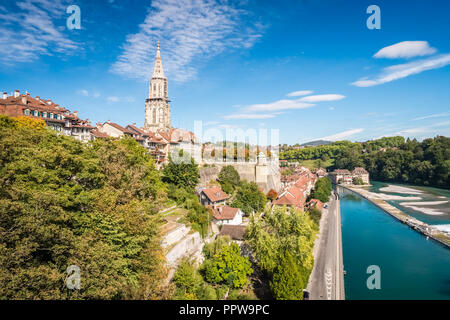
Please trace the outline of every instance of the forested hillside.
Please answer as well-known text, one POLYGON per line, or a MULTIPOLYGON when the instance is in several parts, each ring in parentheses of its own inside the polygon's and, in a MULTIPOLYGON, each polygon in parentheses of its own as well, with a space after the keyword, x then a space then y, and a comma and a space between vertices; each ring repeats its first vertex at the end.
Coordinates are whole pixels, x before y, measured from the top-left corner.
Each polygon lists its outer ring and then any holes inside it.
POLYGON ((421 142, 414 139, 406 139, 401 136, 378 139, 360 143, 353 143, 349 141, 341 141, 328 145, 295 149, 287 147, 280 153, 280 159, 285 159, 289 161, 316 160, 325 161, 334 159, 334 165, 328 169, 338 168, 351 170, 357 167, 363 167, 368 170, 373 180, 398 182, 440 187, 450 188, 450 138, 442 136, 426 139, 421 142))

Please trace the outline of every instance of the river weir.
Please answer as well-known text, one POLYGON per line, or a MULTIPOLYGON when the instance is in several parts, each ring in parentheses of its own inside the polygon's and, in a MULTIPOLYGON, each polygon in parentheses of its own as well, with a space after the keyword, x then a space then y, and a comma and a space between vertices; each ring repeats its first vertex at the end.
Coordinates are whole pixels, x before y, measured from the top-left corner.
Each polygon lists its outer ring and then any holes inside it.
POLYGON ((342 220, 342 230, 345 277, 346 299, 450 299, 450 250, 433 240, 428 239, 405 224, 401 223, 373 203, 352 191, 337 185, 336 189, 340 196, 340 201, 342 220), (367 269, 371 266, 377 266, 380 270, 381 284, 380 289, 369 289, 367 282, 371 274, 367 269))
POLYGON ((401 222, 406 224, 413 229, 423 234, 423 235, 436 241, 450 249, 450 235, 447 233, 440 230, 435 227, 415 218, 410 216, 399 209, 390 204, 384 200, 379 198, 373 193, 365 189, 365 187, 342 187, 348 189, 358 194, 364 198, 371 202, 396 219, 401 222))

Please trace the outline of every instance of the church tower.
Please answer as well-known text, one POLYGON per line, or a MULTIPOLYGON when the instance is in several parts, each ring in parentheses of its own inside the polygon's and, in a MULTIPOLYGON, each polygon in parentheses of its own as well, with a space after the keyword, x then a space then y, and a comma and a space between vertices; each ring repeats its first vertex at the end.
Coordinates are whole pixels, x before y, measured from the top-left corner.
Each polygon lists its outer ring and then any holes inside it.
POLYGON ((149 95, 145 103, 145 120, 144 129, 147 129, 154 133, 159 130, 166 131, 170 130, 171 126, 170 119, 170 108, 168 94, 168 80, 164 75, 160 53, 160 46, 158 41, 153 73, 150 80, 149 91, 149 95))

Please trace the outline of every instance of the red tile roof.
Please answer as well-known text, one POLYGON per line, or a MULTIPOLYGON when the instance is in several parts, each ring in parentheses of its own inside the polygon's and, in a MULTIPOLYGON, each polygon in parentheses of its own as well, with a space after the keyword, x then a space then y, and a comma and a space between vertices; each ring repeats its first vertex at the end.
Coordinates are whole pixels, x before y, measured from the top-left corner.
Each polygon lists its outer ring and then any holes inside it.
POLYGON ((368 174, 368 173, 364 168, 360 167, 356 167, 352 172, 352 174, 359 174, 357 175, 364 174, 368 174))
POLYGON ((309 208, 314 207, 321 211, 323 209, 324 203, 317 199, 311 199, 307 204, 307 205, 309 208))
POLYGON ((213 212, 213 217, 218 220, 230 220, 234 219, 239 210, 238 208, 234 208, 227 206, 218 206, 220 207, 212 208, 211 208, 213 212))
POLYGON ((215 202, 225 200, 229 198, 229 196, 224 192, 223 192, 221 188, 216 186, 217 187, 206 188, 208 189, 203 189, 202 191, 208 198, 211 202, 215 202))
POLYGON ((337 169, 335 170, 331 173, 340 174, 350 174, 350 171, 346 169, 337 169))
POLYGON ((134 134, 129 130, 124 128, 118 124, 117 123, 109 122, 105 122, 107 123, 103 123, 105 124, 103 125, 108 124, 117 129, 123 132, 124 133, 134 134))
POLYGON ((146 133, 146 132, 139 128, 134 125, 127 125, 126 129, 128 129, 129 131, 135 131, 137 133, 143 136, 148 136, 150 135, 146 133), (130 130, 129 129, 131 128, 131 130, 130 130))
POLYGON ((304 204, 305 200, 305 198, 301 189, 295 186, 293 186, 279 196, 279 198, 274 201, 273 204, 276 205, 283 205, 294 206, 300 208, 302 208, 304 204))
POLYGON ((91 130, 91 133, 94 137, 99 138, 109 138, 109 136, 105 133, 98 131, 98 129, 95 129, 91 130))

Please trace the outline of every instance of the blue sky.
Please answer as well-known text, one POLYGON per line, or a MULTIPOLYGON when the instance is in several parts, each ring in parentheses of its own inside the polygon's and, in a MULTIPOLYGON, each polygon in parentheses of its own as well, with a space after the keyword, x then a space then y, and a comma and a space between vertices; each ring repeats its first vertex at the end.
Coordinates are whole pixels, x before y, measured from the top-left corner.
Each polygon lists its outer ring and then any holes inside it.
POLYGON ((77 110, 82 118, 89 118, 93 123, 109 120, 125 125, 131 123, 144 124, 144 102, 148 92, 148 80, 152 72, 156 41, 160 41, 164 70, 169 79, 169 95, 171 99, 172 125, 192 130, 197 119, 208 127, 225 128, 255 128, 280 129, 280 143, 295 144, 317 139, 362 141, 383 136, 400 135, 422 139, 440 134, 450 136, 450 2, 417 0, 397 1, 302 0, 288 1, 249 0, 245 1, 194 0, 150 1, 101 0, 93 1, 9 0, 0 2, 0 90, 10 93, 15 89, 48 99, 72 110, 77 110), (81 8, 81 30, 69 30, 66 26, 66 8, 73 3, 81 8), (366 25, 368 5, 377 4, 381 11, 381 29, 369 30, 366 25))

